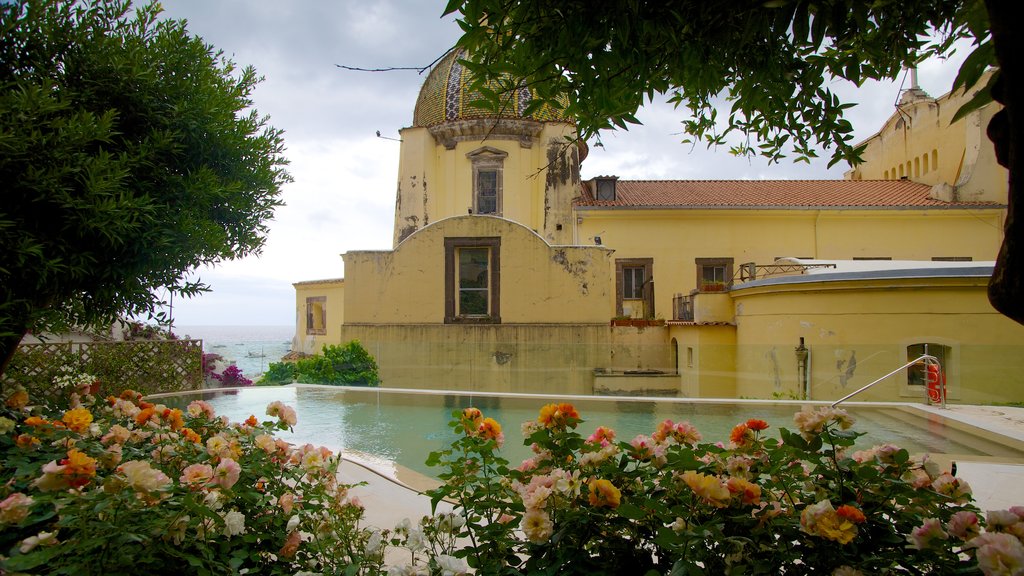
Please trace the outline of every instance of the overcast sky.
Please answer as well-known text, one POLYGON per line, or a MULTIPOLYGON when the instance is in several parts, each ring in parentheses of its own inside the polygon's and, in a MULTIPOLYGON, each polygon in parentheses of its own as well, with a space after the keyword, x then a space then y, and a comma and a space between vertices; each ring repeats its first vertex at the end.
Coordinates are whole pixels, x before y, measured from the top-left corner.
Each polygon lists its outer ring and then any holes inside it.
MULTIPOLYGON (((261 0, 164 0, 165 17, 187 19, 189 31, 223 51, 240 66, 253 65, 266 80, 255 90, 254 103, 260 113, 269 115, 273 126, 283 129, 293 182, 283 187, 284 206, 277 211, 262 255, 198 270, 196 275, 213 288, 210 294, 174 302, 175 325, 294 325, 295 319, 294 281, 344 277, 341 254, 349 250, 391 248, 399 143, 375 135, 398 138, 398 130, 411 124, 416 95, 425 76, 412 71, 370 73, 341 70, 337 65, 373 68, 427 66, 455 43, 460 31, 452 16, 442 20, 443 0, 332 0, 277 1, 261 0)), ((644 126, 602 135, 603 148, 593 147, 581 170, 583 179, 606 174, 632 179, 841 179, 846 165, 826 170, 829 153, 812 165, 787 163, 770 165, 763 159, 736 159, 726 149, 710 150, 680 144, 682 113, 657 102, 637 114, 644 126)), ((858 141, 873 135, 892 113, 901 87, 909 87, 909 79, 892 83, 872 84, 859 89, 840 81, 832 86, 842 99, 859 104, 848 113, 858 141)), ((948 91, 960 58, 923 64, 919 73, 920 86, 935 97, 948 91)))

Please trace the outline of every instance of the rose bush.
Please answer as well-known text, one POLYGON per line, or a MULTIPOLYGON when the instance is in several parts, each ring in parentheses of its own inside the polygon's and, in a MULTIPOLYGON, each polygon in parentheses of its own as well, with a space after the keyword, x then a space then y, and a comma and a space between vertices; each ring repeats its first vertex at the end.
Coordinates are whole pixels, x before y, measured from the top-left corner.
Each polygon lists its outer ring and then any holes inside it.
POLYGON ((99 574, 179 573, 224 574, 244 572, 266 574, 382 572, 383 555, 365 552, 371 532, 360 527, 363 510, 358 501, 348 496, 348 485, 338 483, 338 457, 323 447, 293 446, 272 435, 295 425, 295 409, 275 401, 267 410, 274 419, 249 418, 241 424, 230 424, 203 401, 194 401, 184 410, 151 403, 131 391, 101 401, 82 391, 89 378, 77 378, 66 389, 74 391, 67 411, 32 405, 22 389, 6 394, 0 425, 0 573, 99 574))
POLYGON ((513 468, 500 454, 506 438, 500 423, 472 407, 453 414, 451 447, 431 454, 427 462, 440 468, 441 485, 428 493, 436 509, 444 500, 452 509, 384 530, 363 528, 364 510, 337 478, 338 457, 323 447, 289 445, 272 434, 294 426, 299 415, 282 401, 269 404, 264 422, 254 415, 236 425, 216 416, 210 404, 196 400, 183 409, 152 403, 132 391, 97 401, 92 379, 82 374, 63 387, 68 399, 59 407, 35 406, 23 388, 6 390, 0 420, 0 572, 70 574, 196 573, 454 575, 465 574, 692 574, 1018 574, 1024 571, 1024 506, 981 515, 971 501, 970 486, 925 457, 914 457, 890 444, 854 451, 853 421, 843 410, 806 408, 795 416, 793 430, 754 418, 737 424, 726 439, 705 439, 694 425, 666 420, 649 434, 623 440, 604 426, 585 439, 576 431, 582 417, 570 403, 551 403, 521 429, 535 455, 513 468))
POLYGON ((466 519, 457 536, 467 544, 454 554, 481 573, 494 574, 877 574, 1024 573, 1024 507, 990 513, 983 519, 972 502, 969 486, 925 457, 912 458, 907 451, 888 444, 854 452, 853 420, 843 409, 806 408, 794 416, 795 429, 780 428, 778 438, 767 434, 773 424, 756 418, 737 424, 727 439, 707 443, 690 423, 662 422, 650 435, 617 442, 614 431, 601 427, 587 439, 576 432, 581 417, 569 403, 543 406, 537 420, 524 423, 523 432, 535 455, 512 470, 500 454, 500 440, 487 433, 484 414, 473 408, 455 413, 450 426, 461 435, 450 448, 432 454, 428 463, 442 467, 442 485, 431 493, 434 503, 449 499, 466 519))

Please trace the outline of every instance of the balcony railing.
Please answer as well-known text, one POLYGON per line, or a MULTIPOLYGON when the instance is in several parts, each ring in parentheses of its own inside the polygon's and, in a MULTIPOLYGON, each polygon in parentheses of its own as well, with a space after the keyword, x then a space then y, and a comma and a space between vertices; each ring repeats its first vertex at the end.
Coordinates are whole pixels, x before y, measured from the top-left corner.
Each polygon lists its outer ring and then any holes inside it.
POLYGON ((673 320, 690 322, 694 321, 694 316, 693 301, 692 297, 677 293, 673 298, 673 304, 672 308, 673 312, 673 320))

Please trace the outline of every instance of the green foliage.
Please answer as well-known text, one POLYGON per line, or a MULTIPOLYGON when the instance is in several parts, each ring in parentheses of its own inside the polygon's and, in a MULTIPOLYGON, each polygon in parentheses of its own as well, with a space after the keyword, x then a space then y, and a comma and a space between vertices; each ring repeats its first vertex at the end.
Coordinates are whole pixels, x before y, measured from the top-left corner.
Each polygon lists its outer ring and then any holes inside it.
POLYGON ((64 574, 295 574, 301 572, 331 574, 383 574, 381 555, 364 553, 370 533, 359 526, 364 508, 346 495, 350 487, 337 481, 339 458, 323 447, 293 446, 271 437, 294 423, 294 411, 278 402, 267 408, 279 418, 258 422, 255 416, 242 425, 222 422, 204 402, 194 402, 185 409, 146 403, 130 392, 114 402, 89 403, 66 412, 35 405, 31 412, 26 408, 27 396, 0 407, 0 475, 0 570, 4 573, 64 574))
MULTIPOLYGON (((577 119, 580 136, 587 139, 604 129, 623 128, 639 122, 634 115, 643 102, 663 93, 690 114, 682 123, 688 141, 730 146, 735 155, 761 155, 773 162, 792 154, 797 162, 817 156, 816 148, 835 147, 830 164, 859 161, 861 150, 852 143, 852 125, 842 117, 851 104, 841 102, 828 86, 832 78, 843 78, 859 86, 867 80, 896 78, 902 70, 933 54, 947 54, 955 40, 972 35, 980 44, 988 29, 982 0, 924 0, 909 2, 866 2, 846 0, 719 3, 699 1, 653 2, 567 0, 554 3, 543 0, 450 0, 444 14, 458 13, 463 35, 458 44, 472 53, 472 62, 464 63, 473 74, 474 88, 501 86, 500 90, 480 90, 483 105, 495 111, 501 110, 513 87, 525 83, 536 91, 537 101, 560 107, 558 95, 569 95, 567 115, 577 119), (719 118, 716 108, 724 101, 731 105, 726 118, 719 118)), ((989 54, 981 53, 976 60, 994 63, 989 54)))
POLYGON ((358 340, 353 340, 343 345, 325 345, 319 355, 298 360, 295 364, 295 379, 299 382, 311 384, 348 385, 357 386, 376 386, 380 383, 377 365, 374 359, 358 340))
POLYGON ((121 315, 160 315, 158 288, 191 296, 207 287, 185 276, 197 266, 259 253, 283 183, 287 181, 281 133, 251 108, 250 94, 260 80, 253 68, 236 69, 232 62, 186 30, 184 21, 157 18, 160 8, 156 2, 133 8, 126 0, 19 0, 0 4, 0 182, 4 182, 4 200, 0 205, 0 241, 4 254, 0 269, 0 360, 5 361, 13 345, 27 328, 39 332, 106 323, 121 315))
POLYGON ((296 367, 294 363, 288 362, 271 362, 267 370, 257 382, 256 385, 270 385, 289 384, 295 381, 296 373, 296 367))

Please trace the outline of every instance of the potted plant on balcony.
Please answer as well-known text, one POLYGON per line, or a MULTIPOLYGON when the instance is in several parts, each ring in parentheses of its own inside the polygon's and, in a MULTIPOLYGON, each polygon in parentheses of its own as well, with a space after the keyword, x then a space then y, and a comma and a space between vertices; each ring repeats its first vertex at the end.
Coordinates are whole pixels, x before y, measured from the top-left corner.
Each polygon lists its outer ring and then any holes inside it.
POLYGON ((724 282, 717 281, 713 282, 704 282, 701 284, 700 291, 703 292, 726 292, 728 285, 724 282))

